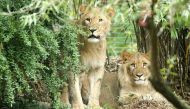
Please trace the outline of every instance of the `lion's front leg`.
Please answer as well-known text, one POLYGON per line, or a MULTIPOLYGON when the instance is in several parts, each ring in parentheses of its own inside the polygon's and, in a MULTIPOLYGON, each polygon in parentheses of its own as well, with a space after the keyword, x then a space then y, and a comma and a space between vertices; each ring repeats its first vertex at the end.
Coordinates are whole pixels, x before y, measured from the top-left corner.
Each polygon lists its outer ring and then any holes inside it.
POLYGON ((70 104, 69 99, 69 95, 68 86, 69 85, 65 84, 62 90, 61 97, 62 98, 60 98, 62 102, 64 105, 65 106, 69 106, 70 104))
POLYGON ((71 103, 72 109, 84 109, 83 101, 82 100, 80 87, 79 80, 79 76, 77 75, 74 77, 70 77, 69 80, 69 91, 71 99, 71 103))
POLYGON ((100 68, 92 69, 90 70, 88 78, 89 78, 90 86, 90 94, 89 98, 88 107, 94 108, 98 108, 100 107, 99 103, 99 99, 100 93, 101 83, 104 73, 104 67, 98 67, 100 68))
POLYGON ((141 96, 136 93, 131 92, 124 89, 125 90, 121 89, 120 94, 118 101, 121 106, 127 105, 135 101, 135 100, 139 100, 137 99, 141 96))

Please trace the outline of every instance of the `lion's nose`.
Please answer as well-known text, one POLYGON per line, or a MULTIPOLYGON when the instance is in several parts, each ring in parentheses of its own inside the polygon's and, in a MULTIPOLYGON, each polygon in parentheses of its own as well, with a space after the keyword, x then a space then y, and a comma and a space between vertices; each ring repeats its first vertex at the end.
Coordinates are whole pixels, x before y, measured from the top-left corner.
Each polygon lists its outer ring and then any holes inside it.
POLYGON ((90 30, 92 33, 97 30, 95 29, 91 29, 90 30))
POLYGON ((140 78, 140 77, 144 75, 142 74, 136 74, 136 76, 140 78))

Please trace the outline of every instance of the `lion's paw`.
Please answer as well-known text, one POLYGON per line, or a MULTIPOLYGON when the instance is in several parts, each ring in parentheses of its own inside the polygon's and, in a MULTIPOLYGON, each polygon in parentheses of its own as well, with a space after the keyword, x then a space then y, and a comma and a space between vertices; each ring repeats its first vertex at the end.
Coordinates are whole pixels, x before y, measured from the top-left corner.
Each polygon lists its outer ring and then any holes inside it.
POLYGON ((138 96, 135 94, 130 94, 132 93, 128 94, 126 96, 120 97, 119 96, 119 100, 118 100, 120 105, 125 105, 130 104, 130 103, 135 101, 136 99, 137 101, 138 96))
POLYGON ((153 100, 153 97, 149 94, 144 95, 142 96, 142 100, 153 100))

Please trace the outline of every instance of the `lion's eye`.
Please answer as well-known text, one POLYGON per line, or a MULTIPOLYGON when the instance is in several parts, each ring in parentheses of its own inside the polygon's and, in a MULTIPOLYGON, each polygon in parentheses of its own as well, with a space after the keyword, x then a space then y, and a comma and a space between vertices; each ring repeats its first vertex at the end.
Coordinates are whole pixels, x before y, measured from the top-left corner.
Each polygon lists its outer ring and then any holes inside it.
POLYGON ((99 22, 102 22, 103 20, 104 19, 99 19, 99 22))
POLYGON ((143 64, 143 67, 146 67, 148 65, 145 61, 143 64))
POLYGON ((131 71, 135 69, 136 66, 135 63, 130 64, 130 67, 129 67, 131 71))
POLYGON ((92 20, 90 18, 86 18, 86 21, 90 22, 92 20))
POLYGON ((128 59, 124 59, 125 63, 127 60, 128 59))

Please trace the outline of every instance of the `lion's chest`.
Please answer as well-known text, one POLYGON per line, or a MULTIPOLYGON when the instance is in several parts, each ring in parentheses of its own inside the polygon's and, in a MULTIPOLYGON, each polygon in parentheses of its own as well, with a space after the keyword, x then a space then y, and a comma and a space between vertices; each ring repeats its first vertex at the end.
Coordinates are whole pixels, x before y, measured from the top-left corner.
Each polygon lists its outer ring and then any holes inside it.
POLYGON ((87 51, 89 52, 84 51, 79 55, 81 55, 80 58, 81 64, 88 68, 95 68, 104 66, 106 58, 106 53, 98 52, 91 52, 87 51))
POLYGON ((82 46, 81 45, 79 49, 80 51, 80 58, 81 64, 85 67, 89 69, 93 68, 104 67, 104 66, 106 59, 106 40, 102 40, 104 41, 100 41, 99 43, 91 43, 87 41, 83 41, 85 42, 81 41, 85 44, 82 46))

